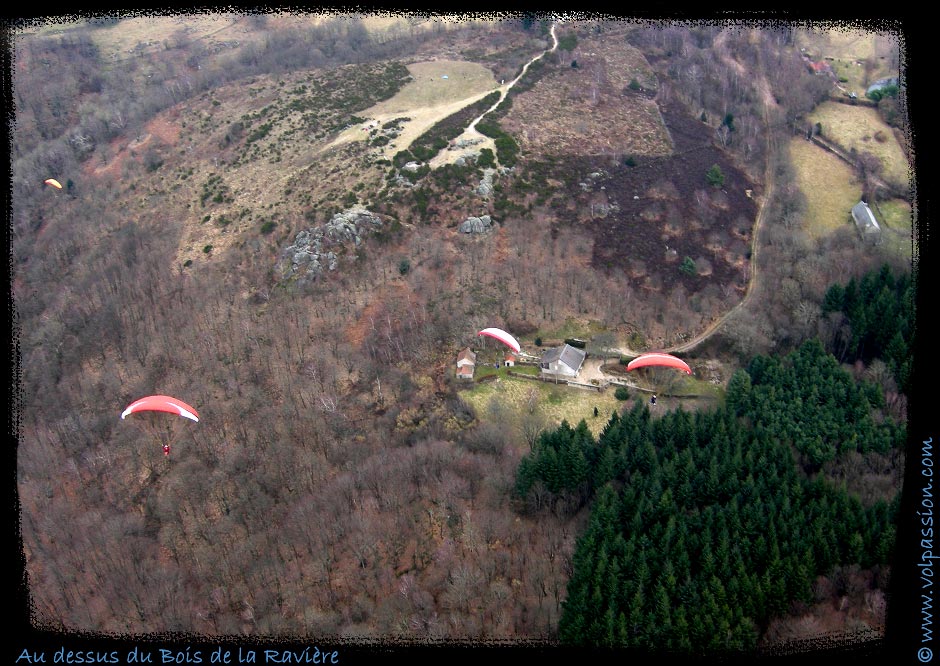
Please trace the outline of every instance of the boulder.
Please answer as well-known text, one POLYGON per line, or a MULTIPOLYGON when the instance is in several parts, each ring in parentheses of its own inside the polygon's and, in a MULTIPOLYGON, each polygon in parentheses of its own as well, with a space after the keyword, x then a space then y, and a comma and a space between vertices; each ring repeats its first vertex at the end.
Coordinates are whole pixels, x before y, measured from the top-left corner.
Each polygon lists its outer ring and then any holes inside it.
POLYGON ((492 221, 490 215, 484 215, 479 217, 473 216, 467 218, 459 227, 459 231, 466 234, 479 234, 488 231, 492 225, 492 221))

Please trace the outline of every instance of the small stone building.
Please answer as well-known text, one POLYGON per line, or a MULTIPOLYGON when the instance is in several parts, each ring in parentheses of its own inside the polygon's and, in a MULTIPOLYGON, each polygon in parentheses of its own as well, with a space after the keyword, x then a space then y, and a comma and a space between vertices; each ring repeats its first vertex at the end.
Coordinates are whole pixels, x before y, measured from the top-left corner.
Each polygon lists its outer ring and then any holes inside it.
POLYGON ((851 209, 851 214, 855 224, 863 240, 874 243, 880 242, 881 236, 881 229, 870 207, 864 201, 860 201, 851 209))

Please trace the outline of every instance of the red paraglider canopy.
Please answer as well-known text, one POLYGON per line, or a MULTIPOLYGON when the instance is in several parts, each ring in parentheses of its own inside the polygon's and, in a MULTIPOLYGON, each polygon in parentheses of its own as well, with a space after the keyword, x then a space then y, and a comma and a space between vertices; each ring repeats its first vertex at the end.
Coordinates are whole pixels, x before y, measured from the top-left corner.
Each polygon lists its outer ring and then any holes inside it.
POLYGON ((653 352, 642 354, 630 362, 627 366, 628 371, 647 366, 661 366, 672 367, 681 370, 690 375, 692 374, 691 368, 683 361, 679 358, 666 353, 658 352, 653 352))
POLYGON ((518 353, 521 349, 519 344, 509 333, 497 328, 487 328, 479 331, 478 335, 492 337, 502 342, 518 353))
POLYGON ((130 414, 142 411, 156 411, 172 413, 199 422, 198 414, 194 408, 184 402, 170 396, 162 395, 155 395, 140 399, 132 403, 122 412, 121 417, 123 419, 130 414))

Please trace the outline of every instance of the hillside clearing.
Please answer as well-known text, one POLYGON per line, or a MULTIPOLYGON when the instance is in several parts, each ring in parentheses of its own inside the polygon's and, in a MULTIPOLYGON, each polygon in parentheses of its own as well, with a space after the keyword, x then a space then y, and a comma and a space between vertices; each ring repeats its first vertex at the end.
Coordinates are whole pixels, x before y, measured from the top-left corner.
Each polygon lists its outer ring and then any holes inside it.
POLYGON ((538 396, 538 408, 548 419, 552 427, 559 426, 564 419, 573 427, 582 420, 586 421, 592 433, 596 436, 600 433, 612 413, 621 409, 626 402, 617 400, 612 389, 601 392, 564 385, 504 376, 500 376, 497 380, 482 383, 460 393, 461 397, 473 407, 477 414, 485 414, 488 404, 494 399, 507 406, 515 413, 523 413, 534 391, 538 396), (599 415, 594 417, 595 406, 599 415))
POLYGON ((369 138, 369 127, 376 125, 384 125, 390 121, 401 118, 398 137, 380 151, 380 158, 390 159, 437 123, 467 106, 481 99, 498 87, 491 71, 482 65, 464 61, 436 60, 409 64, 407 68, 413 77, 395 96, 361 112, 367 122, 346 129, 322 149, 327 150, 352 141, 363 141, 369 138))
POLYGON ((675 146, 658 107, 651 97, 659 85, 648 62, 636 49, 621 41, 588 39, 578 46, 571 66, 553 72, 537 82, 523 95, 516 96, 504 122, 505 129, 519 138, 520 145, 530 151, 558 155, 571 154, 624 156, 629 155, 664 156, 672 154, 675 146), (630 128, 629 131, 616 131, 611 128, 630 128))
POLYGON ((801 138, 795 138, 790 141, 789 149, 796 174, 797 184, 806 197, 807 205, 803 227, 810 236, 817 239, 849 224, 851 208, 859 201, 862 191, 853 170, 835 155, 801 138))
POLYGON ((817 61, 825 59, 829 61, 843 88, 847 91, 854 91, 861 97, 870 83, 881 78, 896 75, 896 68, 892 69, 892 62, 897 58, 898 50, 897 38, 887 33, 850 29, 846 27, 822 27, 811 29, 803 29, 796 31, 796 43, 810 59, 817 61))
POLYGON ((813 124, 820 123, 823 136, 837 144, 847 151, 869 152, 878 157, 882 164, 884 178, 892 183, 905 184, 909 182, 909 163, 890 126, 884 123, 876 109, 828 102, 818 106, 807 118, 813 124))

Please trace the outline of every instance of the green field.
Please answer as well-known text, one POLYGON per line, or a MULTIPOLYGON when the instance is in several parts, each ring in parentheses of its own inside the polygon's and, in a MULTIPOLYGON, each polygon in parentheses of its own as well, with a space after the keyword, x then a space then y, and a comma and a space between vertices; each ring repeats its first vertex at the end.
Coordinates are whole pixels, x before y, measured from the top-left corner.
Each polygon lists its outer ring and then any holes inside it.
MULTIPOLYGON (((636 398, 646 402, 649 396, 648 392, 629 389, 629 398, 623 402, 615 397, 615 385, 599 391, 560 384, 522 379, 509 376, 506 368, 495 369, 478 366, 474 378, 496 374, 497 379, 477 383, 460 393, 461 398, 473 407, 478 415, 486 414, 487 407, 494 399, 519 415, 534 405, 546 416, 550 427, 557 427, 565 419, 572 427, 584 419, 593 434, 598 436, 613 412, 632 407, 636 398), (594 416, 594 407, 598 408, 598 417, 594 416)), ((682 376, 670 383, 669 392, 690 396, 679 398, 660 394, 657 409, 664 411, 680 408, 690 411, 713 406, 723 397, 724 389, 711 383, 682 376)), ((537 375, 537 368, 530 366, 518 366, 513 370, 537 375)))
POLYGON ((910 165, 901 147, 895 138, 891 127, 884 123, 876 109, 868 107, 846 105, 834 102, 825 102, 818 107, 809 115, 808 120, 814 124, 819 123, 823 137, 837 144, 847 151, 869 152, 878 157, 882 164, 884 179, 903 186, 909 182, 910 165))
POLYGON ((618 411, 626 404, 632 405, 632 398, 637 392, 631 392, 631 400, 625 402, 615 399, 613 387, 600 392, 563 385, 510 377, 506 374, 505 369, 500 369, 498 379, 480 383, 470 389, 461 391, 460 396, 475 409, 477 414, 485 414, 487 406, 494 398, 508 407, 514 412, 520 413, 525 410, 535 396, 538 409, 547 417, 550 426, 557 427, 564 419, 573 426, 584 419, 594 435, 599 434, 613 412, 618 411), (598 416, 594 417, 594 407, 598 408, 598 416))
POLYGON ((843 226, 850 224, 850 210, 860 199, 862 193, 861 186, 856 179, 852 168, 833 154, 802 138, 793 138, 789 146, 791 158, 796 174, 796 183, 807 199, 807 210, 804 220, 804 230, 813 238, 819 238, 828 234, 843 226))
POLYGON ((877 213, 885 231, 883 235, 883 246, 885 250, 895 253, 908 261, 913 261, 913 250, 912 235, 913 231, 912 208, 907 201, 896 199, 887 201, 879 202, 877 206, 877 213))
MULTIPOLYGON (((861 186, 851 168, 833 154, 801 138, 793 138, 789 147, 796 175, 796 183, 806 197, 807 209, 803 224, 804 231, 813 239, 819 239, 842 227, 851 225, 851 208, 859 201, 862 194, 861 186)), ((895 199, 878 203, 875 208, 877 216, 883 227, 882 241, 877 250, 911 261, 913 256, 911 237, 912 231, 911 207, 906 201, 895 199)))

